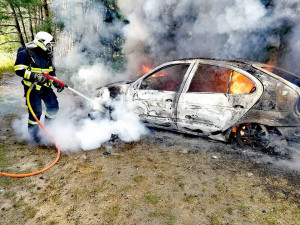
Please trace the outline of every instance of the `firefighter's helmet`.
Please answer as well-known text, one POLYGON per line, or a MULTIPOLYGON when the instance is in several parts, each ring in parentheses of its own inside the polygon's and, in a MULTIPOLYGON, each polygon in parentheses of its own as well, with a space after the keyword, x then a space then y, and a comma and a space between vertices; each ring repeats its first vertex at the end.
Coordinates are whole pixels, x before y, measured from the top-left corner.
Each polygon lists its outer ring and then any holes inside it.
POLYGON ((52 35, 46 32, 42 31, 39 31, 35 36, 33 42, 39 47, 43 50, 48 53, 52 53, 53 51, 53 47, 55 43, 55 41, 52 35))

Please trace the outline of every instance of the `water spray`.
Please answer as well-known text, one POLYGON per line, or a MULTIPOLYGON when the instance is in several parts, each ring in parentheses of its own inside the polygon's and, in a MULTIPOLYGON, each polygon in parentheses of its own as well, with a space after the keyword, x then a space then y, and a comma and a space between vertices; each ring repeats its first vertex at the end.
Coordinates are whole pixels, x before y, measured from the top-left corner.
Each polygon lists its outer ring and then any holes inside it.
POLYGON ((56 78, 49 75, 49 73, 44 73, 43 75, 50 80, 52 80, 58 83, 63 87, 65 87, 69 89, 71 91, 82 97, 91 102, 94 104, 94 101, 86 96, 70 87, 66 84, 56 78))

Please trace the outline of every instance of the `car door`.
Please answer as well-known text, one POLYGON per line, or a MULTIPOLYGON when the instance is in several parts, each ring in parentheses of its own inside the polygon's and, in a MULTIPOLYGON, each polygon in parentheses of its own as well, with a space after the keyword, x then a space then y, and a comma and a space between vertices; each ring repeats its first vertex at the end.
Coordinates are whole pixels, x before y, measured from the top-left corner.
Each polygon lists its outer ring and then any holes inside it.
POLYGON ((149 123, 166 127, 172 127, 176 124, 174 122, 176 118, 175 113, 176 102, 175 101, 177 93, 181 86, 185 76, 189 73, 192 63, 187 62, 164 64, 151 72, 147 74, 136 82, 128 92, 132 98, 132 102, 134 110, 140 117, 143 121, 149 123))
POLYGON ((194 74, 189 77, 183 90, 181 95, 179 97, 177 108, 177 125, 179 129, 198 133, 211 134, 217 133, 225 130, 231 126, 247 112, 252 107, 262 94, 262 86, 260 82, 250 74, 245 75, 241 74, 239 69, 236 71, 229 67, 203 64, 199 64, 194 74))

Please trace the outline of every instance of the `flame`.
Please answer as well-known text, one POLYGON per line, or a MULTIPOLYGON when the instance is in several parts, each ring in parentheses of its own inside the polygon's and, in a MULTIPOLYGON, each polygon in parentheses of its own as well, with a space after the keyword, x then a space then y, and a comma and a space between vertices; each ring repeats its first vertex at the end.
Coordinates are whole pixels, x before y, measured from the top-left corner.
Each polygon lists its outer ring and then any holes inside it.
POLYGON ((274 67, 272 66, 266 66, 261 68, 263 68, 263 69, 273 73, 274 71, 274 67))
POLYGON ((232 133, 233 131, 234 133, 237 131, 237 127, 233 127, 232 129, 232 133))
POLYGON ((142 65, 142 70, 143 74, 145 74, 151 71, 152 69, 150 66, 142 65))
POLYGON ((250 93, 255 87, 254 83, 248 78, 245 76, 235 71, 234 70, 233 74, 230 87, 229 93, 240 94, 250 93))
POLYGON ((268 61, 265 63, 269 66, 275 66, 277 65, 278 57, 278 50, 272 49, 270 53, 270 57, 268 61))
MULTIPOLYGON (((167 72, 165 71, 161 71, 163 72, 159 72, 151 75, 151 79, 153 77, 162 77, 167 75, 167 72)), ((142 70, 143 74, 145 74, 151 71, 153 68, 149 67, 151 66, 142 65, 142 70)))

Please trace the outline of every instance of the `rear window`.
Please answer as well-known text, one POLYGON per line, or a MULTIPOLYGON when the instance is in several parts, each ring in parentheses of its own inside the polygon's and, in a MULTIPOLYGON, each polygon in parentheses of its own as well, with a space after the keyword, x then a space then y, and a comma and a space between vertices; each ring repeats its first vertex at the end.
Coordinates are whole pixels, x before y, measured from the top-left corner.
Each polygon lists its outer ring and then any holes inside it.
POLYGON ((300 76, 289 72, 279 68, 271 66, 265 66, 260 68, 262 68, 262 69, 273 73, 277 75, 294 84, 299 87, 300 87, 300 76))

